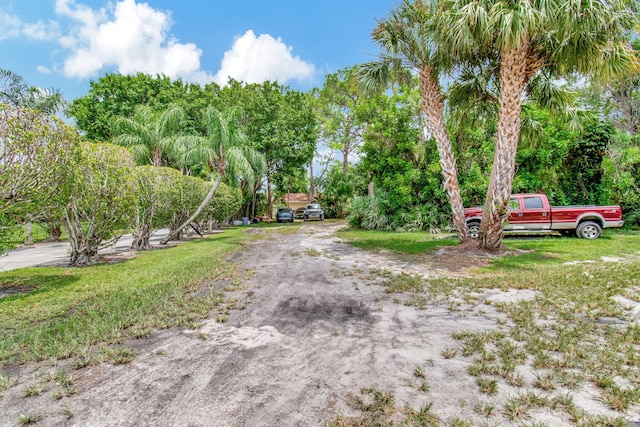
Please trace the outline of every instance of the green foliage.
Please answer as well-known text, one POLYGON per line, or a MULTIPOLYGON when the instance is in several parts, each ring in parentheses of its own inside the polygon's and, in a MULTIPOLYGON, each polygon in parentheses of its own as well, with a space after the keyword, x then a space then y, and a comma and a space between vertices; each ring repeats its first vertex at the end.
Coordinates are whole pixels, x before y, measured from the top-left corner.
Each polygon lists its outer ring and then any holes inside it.
POLYGON ((69 199, 71 190, 70 179, 76 159, 76 152, 80 137, 73 128, 53 118, 46 117, 34 110, 28 110, 0 104, 0 249, 7 244, 8 235, 3 235, 18 224, 28 221, 37 221, 52 217, 61 218, 60 212, 69 199))
POLYGON ((130 227, 135 216, 138 197, 135 177, 133 156, 126 149, 114 145, 85 143, 81 147, 80 159, 74 172, 72 197, 65 210, 65 226, 71 247, 70 263, 74 265, 83 265, 91 263, 100 245, 118 237, 123 230, 130 227))
POLYGON ((261 84, 245 84, 232 80, 221 92, 222 103, 227 107, 238 106, 243 111, 240 126, 252 147, 264 155, 266 162, 266 169, 268 192, 271 197, 271 186, 275 183, 282 193, 287 192, 290 175, 296 170, 303 169, 311 162, 315 150, 317 137, 317 122, 312 107, 310 95, 280 85, 274 82, 265 82, 261 84))
POLYGON ((88 94, 73 101, 67 110, 67 114, 75 118, 78 128, 83 131, 88 139, 96 141, 109 141, 114 135, 113 123, 117 117, 132 117, 137 106, 147 105, 156 112, 163 112, 172 104, 182 107, 189 119, 188 129, 197 130, 198 117, 209 104, 218 105, 220 88, 214 83, 207 84, 204 88, 197 84, 184 83, 180 80, 171 81, 170 77, 162 76, 152 76, 141 73, 134 75, 123 75, 115 73, 106 75, 97 80, 90 83, 90 89, 88 94))
POLYGON ((169 226, 178 203, 173 200, 177 192, 176 188, 182 179, 180 172, 171 168, 151 166, 137 166, 134 173, 137 181, 138 193, 138 202, 136 212, 135 225, 132 248, 138 250, 149 249, 149 239, 153 230, 169 226))
POLYGON ((364 198, 355 198, 349 209, 349 218, 351 226, 379 230, 433 230, 445 228, 449 222, 450 212, 447 197, 443 189, 438 153, 433 142, 424 143, 419 119, 417 93, 408 89, 390 97, 379 97, 370 103, 368 114, 371 121, 364 135, 363 156, 357 170, 365 182, 373 181, 376 192, 375 197, 368 201, 364 198))
POLYGON ((628 225, 640 226, 640 136, 629 137, 628 135, 618 134, 610 146, 608 152, 602 163, 603 174, 602 183, 603 190, 609 194, 612 203, 620 204, 623 209, 624 219, 628 225))
POLYGON ((58 112, 65 104, 61 94, 58 89, 43 89, 29 85, 20 75, 10 70, 0 68, 0 104, 4 104, 18 108, 25 108, 37 111, 45 115, 52 115, 58 112))
POLYGON ((609 204, 609 195, 602 182, 603 176, 602 163, 612 139, 613 131, 612 124, 605 122, 597 122, 586 127, 580 137, 572 141, 563 165, 564 169, 562 188, 569 202, 573 204, 609 204))
POLYGON ((321 137, 329 149, 340 151, 343 157, 342 171, 347 174, 349 167, 349 155, 356 151, 362 140, 362 135, 367 123, 360 120, 358 111, 360 104, 365 97, 356 78, 357 67, 350 67, 326 76, 323 86, 319 91, 315 101, 317 114, 321 123, 321 137))
POLYGON ((348 221, 351 228, 359 228, 367 230, 391 230, 391 220, 383 213, 389 210, 385 195, 380 190, 376 190, 374 196, 360 196, 353 199, 348 209, 348 221))
POLYGON ((325 179, 315 179, 316 188, 319 194, 319 201, 322 205, 325 212, 325 217, 344 217, 347 205, 361 187, 362 189, 366 184, 361 176, 354 173, 344 173, 342 166, 334 165, 329 171, 325 179))
MULTIPOLYGON (((242 204, 242 191, 238 188, 231 187, 221 182, 207 208, 206 207, 203 214, 206 219, 211 220, 218 224, 220 224, 226 221, 238 212, 242 204)), ((208 191, 213 184, 208 181, 205 185, 205 189, 208 191)))
POLYGON ((149 106, 137 106, 132 118, 124 117, 118 117, 115 121, 113 143, 127 147, 130 147, 139 165, 150 164, 160 166, 167 164, 179 165, 176 151, 176 140, 179 133, 183 130, 186 117, 182 108, 172 105, 160 113, 155 113, 149 106))
MULTIPOLYGON (((171 205, 170 209, 172 216, 168 226, 172 232, 182 225, 194 213, 206 196, 207 190, 205 183, 202 179, 189 176, 181 175, 174 181, 170 191, 170 195, 171 205)), ((181 234, 178 232, 177 238, 181 239, 181 234)))

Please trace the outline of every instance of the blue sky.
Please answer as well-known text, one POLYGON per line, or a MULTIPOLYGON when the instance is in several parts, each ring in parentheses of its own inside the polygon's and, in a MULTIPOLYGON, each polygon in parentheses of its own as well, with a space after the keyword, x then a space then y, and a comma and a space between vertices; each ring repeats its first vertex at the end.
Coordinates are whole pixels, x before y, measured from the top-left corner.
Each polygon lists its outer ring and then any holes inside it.
POLYGON ((163 74, 199 83, 215 81, 223 85, 229 76, 248 82, 275 80, 302 91, 321 85, 326 74, 348 66, 373 59, 378 51, 370 36, 377 19, 382 19, 393 7, 397 0, 181 0, 0 0, 0 68, 12 70, 23 76, 29 84, 45 88, 58 87, 68 101, 88 93, 90 79, 96 80, 107 72, 163 74))

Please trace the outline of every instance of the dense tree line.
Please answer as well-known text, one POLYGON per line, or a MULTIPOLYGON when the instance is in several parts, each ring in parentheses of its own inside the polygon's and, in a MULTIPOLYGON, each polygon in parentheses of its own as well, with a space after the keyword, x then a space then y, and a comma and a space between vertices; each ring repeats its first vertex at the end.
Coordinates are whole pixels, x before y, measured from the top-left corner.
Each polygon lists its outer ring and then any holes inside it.
POLYGON ((133 229, 136 249, 148 249, 150 232, 162 226, 171 228, 170 238, 177 238, 192 222, 210 223, 240 216, 272 215, 280 194, 305 191, 322 201, 329 216, 349 216, 352 226, 389 230, 440 230, 451 226, 463 242, 469 238, 462 211, 463 206, 484 205, 480 244, 491 250, 500 246, 510 192, 545 192, 555 204, 622 204, 628 225, 640 221, 640 88, 638 42, 632 35, 638 12, 634 2, 618 0, 605 9, 599 2, 579 11, 573 2, 555 3, 450 0, 434 2, 403 0, 379 22, 371 37, 382 49, 378 60, 328 74, 322 87, 305 93, 275 83, 247 84, 232 80, 223 88, 213 83, 203 86, 161 76, 108 74, 92 82, 88 93, 68 104, 65 113, 74 119, 78 130, 50 117, 66 105, 57 91, 32 88, 11 71, 0 70, 0 133, 1 235, 20 223, 38 221, 58 237, 62 223, 69 235, 74 263, 90 263, 99 245, 119 236, 116 230, 133 229), (585 12, 594 19, 569 19, 585 12), (314 158, 321 163, 321 170, 313 172, 314 158), (338 152, 340 159, 325 153, 338 152))

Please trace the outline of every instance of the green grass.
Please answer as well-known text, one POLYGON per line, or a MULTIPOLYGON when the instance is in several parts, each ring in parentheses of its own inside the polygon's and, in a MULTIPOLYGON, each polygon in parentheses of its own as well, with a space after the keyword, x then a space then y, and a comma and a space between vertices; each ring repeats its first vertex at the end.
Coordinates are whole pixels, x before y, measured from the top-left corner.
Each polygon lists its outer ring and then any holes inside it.
POLYGON ((443 246, 455 245, 458 240, 454 238, 447 238, 437 239, 438 235, 434 235, 422 232, 390 233, 391 232, 356 230, 344 230, 337 233, 338 236, 347 243, 359 248, 366 250, 375 251, 383 249, 398 253, 409 254, 423 254, 443 246))
MULTIPOLYGON (((223 296, 220 292, 196 293, 201 282, 234 277, 235 267, 223 259, 251 237, 240 227, 171 248, 140 253, 136 258, 121 263, 99 265, 83 268, 33 268, 14 270, 0 274, 0 287, 36 288, 28 293, 14 295, 0 299, 0 366, 37 360, 77 356, 88 357, 98 344, 114 344, 150 328, 163 328, 196 324, 199 319, 206 318, 211 310, 222 302, 223 296)), ((125 363, 131 356, 125 348, 114 353, 114 362, 125 363)))
MULTIPOLYGON (((16 227, 7 234, 5 243, 8 249, 11 249, 24 244, 26 237, 26 229, 25 225, 21 225, 16 227)), ((38 224, 34 223, 32 226, 32 231, 31 235, 34 243, 44 241, 48 239, 49 237, 48 231, 43 228, 38 224)), ((61 238, 63 241, 67 238, 65 230, 63 230, 61 238)))

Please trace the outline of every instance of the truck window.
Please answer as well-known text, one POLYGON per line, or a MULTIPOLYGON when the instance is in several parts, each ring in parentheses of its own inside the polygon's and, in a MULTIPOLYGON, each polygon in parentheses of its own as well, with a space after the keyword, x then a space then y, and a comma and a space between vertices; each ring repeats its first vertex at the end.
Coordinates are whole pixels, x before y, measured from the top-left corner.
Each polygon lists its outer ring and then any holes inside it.
POLYGON ((524 200, 525 209, 543 209, 543 205, 541 197, 525 197, 524 200))
POLYGON ((519 200, 516 198, 511 198, 509 201, 508 205, 508 209, 511 210, 519 210, 520 208, 519 200))

